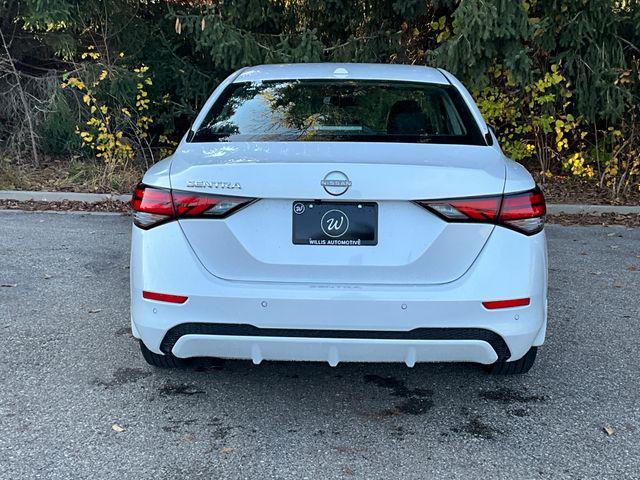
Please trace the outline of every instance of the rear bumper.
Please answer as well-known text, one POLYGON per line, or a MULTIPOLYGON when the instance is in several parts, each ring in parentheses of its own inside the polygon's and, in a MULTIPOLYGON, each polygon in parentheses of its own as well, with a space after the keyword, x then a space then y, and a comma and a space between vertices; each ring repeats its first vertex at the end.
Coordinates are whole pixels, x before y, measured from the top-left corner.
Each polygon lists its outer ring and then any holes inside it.
POLYGON ((515 360, 523 356, 531 346, 543 344, 546 328, 546 291, 547 273, 545 233, 529 237, 497 227, 477 260, 461 278, 448 284, 424 286, 403 285, 303 284, 240 282, 221 280, 206 272, 193 254, 177 224, 173 222, 156 228, 167 230, 161 235, 133 227, 131 272, 132 330, 154 353, 170 353, 183 358, 201 356, 261 360, 328 361, 331 365, 346 361, 402 362, 412 366, 415 362, 449 361, 492 363, 497 360, 515 360), (530 306, 487 311, 481 301, 497 300, 530 297, 530 306), (189 296, 187 303, 177 305, 142 299, 143 290, 189 296), (506 350, 498 345, 497 338, 506 346, 506 350), (178 330, 181 335, 171 337, 178 330))
POLYGON ((416 362, 467 361, 489 364, 499 359, 505 360, 510 357, 509 348, 500 336, 491 331, 478 329, 434 328, 415 329, 407 332, 388 331, 291 329, 266 329, 245 325, 199 323, 186 323, 175 326, 166 333, 159 348, 164 353, 172 353, 179 357, 202 356, 214 356, 226 358, 250 359, 258 365, 263 359, 277 360, 324 361, 335 367, 340 361, 355 362, 378 361, 383 362, 404 362, 411 368, 416 362))
POLYGON ((296 361, 316 361, 327 362, 334 367, 340 362, 404 362, 409 368, 420 362, 470 362, 488 364, 495 362, 498 358, 495 352, 487 342, 476 340, 442 340, 408 341, 345 339, 318 339, 283 337, 235 337, 211 335, 188 335, 181 338, 174 347, 173 352, 177 357, 211 356, 234 359, 251 359, 256 365, 265 360, 296 361))

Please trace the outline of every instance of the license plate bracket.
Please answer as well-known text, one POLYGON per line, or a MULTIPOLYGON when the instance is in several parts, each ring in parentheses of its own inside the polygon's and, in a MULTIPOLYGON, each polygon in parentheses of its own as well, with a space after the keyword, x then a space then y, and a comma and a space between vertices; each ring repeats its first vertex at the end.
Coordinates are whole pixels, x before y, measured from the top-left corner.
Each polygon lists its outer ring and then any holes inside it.
POLYGON ((341 246, 375 246, 378 242, 377 234, 378 226, 378 204, 374 202, 342 202, 304 201, 293 201, 292 208, 292 240, 295 245, 341 246))

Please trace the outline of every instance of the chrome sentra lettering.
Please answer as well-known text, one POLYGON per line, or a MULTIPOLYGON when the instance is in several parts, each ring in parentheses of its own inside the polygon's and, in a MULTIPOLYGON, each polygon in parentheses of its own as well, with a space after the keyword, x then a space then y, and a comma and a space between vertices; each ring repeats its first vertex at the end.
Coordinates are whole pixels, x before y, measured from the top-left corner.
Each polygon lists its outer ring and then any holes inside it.
POLYGON ((203 188, 226 189, 242 189, 241 184, 237 182, 208 181, 204 180, 188 180, 186 186, 189 188, 203 188))

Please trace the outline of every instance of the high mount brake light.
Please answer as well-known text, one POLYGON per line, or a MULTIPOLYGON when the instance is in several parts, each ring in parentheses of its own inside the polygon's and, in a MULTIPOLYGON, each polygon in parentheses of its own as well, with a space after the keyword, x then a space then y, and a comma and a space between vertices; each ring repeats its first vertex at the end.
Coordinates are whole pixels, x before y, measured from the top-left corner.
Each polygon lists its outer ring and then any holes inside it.
POLYGON ((421 201, 415 202, 446 220, 451 222, 486 223, 501 225, 528 235, 532 235, 541 231, 544 226, 544 217, 546 210, 544 197, 541 190, 537 187, 530 191, 500 196, 495 196, 453 199, 445 200, 421 201))
POLYGON ((151 187, 139 183, 132 196, 133 218, 134 224, 140 228, 147 229, 178 218, 223 218, 255 200, 254 198, 222 196, 180 191, 151 187))

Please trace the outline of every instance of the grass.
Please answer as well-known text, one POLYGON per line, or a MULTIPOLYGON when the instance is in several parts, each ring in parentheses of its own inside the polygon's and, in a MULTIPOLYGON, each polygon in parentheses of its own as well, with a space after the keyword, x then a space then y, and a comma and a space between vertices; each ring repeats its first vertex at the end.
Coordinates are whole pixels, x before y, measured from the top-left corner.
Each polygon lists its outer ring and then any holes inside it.
MULTIPOLYGON (((113 170, 108 169, 103 162, 93 159, 74 157, 70 159, 52 158, 44 158, 41 166, 37 168, 10 160, 9 157, 0 157, 0 190, 70 191, 94 193, 131 193, 135 185, 142 177, 145 167, 133 165, 125 165, 113 170)), ((623 204, 640 205, 640 190, 633 188, 627 197, 613 200, 609 189, 599 187, 596 182, 566 175, 555 175, 545 179, 543 189, 549 203, 623 204)))
POLYGON ((21 190, 26 189, 26 184, 24 180, 24 176, 19 167, 10 162, 8 158, 0 157, 0 190, 21 190))
POLYGON ((112 170, 108 168, 102 163, 96 160, 76 158, 68 159, 45 159, 40 167, 35 167, 19 164, 5 157, 0 157, 0 190, 67 191, 98 193, 130 193, 143 174, 143 170, 134 166, 122 166, 112 170))

